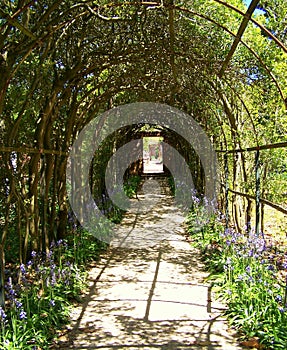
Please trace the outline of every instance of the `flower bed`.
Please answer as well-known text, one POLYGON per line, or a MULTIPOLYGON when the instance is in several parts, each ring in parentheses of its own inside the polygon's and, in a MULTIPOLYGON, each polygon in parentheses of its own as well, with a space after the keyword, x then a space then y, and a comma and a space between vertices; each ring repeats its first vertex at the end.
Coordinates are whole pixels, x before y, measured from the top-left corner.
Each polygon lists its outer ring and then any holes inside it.
POLYGON ((188 217, 189 232, 192 237, 192 241, 202 252, 205 263, 210 272, 210 279, 216 287, 220 296, 228 305, 227 315, 231 324, 242 333, 242 339, 259 339, 258 348, 279 349, 286 349, 287 345, 287 254, 286 250, 275 245, 273 239, 266 239, 263 233, 256 235, 252 230, 249 232, 239 233, 232 229, 225 229, 222 223, 215 216, 209 219, 200 231, 195 230, 196 223, 204 211, 198 207, 188 217))
POLYGON ((90 261, 97 259, 99 252, 106 246, 79 229, 75 233, 72 240, 69 244, 63 240, 51 244, 49 252, 43 253, 31 252, 31 259, 25 264, 18 266, 8 265, 6 269, 5 288, 6 300, 5 309, 0 306, 0 348, 4 350, 19 349, 46 349, 63 325, 68 321, 69 311, 73 302, 78 301, 86 286, 86 278, 85 265, 90 261))

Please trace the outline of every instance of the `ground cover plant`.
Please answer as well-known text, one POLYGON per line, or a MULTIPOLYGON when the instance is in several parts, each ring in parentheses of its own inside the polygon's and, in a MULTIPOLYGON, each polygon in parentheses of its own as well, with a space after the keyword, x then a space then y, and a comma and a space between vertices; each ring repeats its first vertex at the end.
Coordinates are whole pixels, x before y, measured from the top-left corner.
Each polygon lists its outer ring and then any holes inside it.
POLYGON ((239 332, 242 336, 242 340, 259 339, 255 343, 258 348, 275 349, 286 349, 287 343, 287 252, 276 245, 273 239, 265 237, 264 233, 256 234, 252 229, 247 232, 237 232, 232 228, 226 228, 219 217, 214 215, 204 226, 201 230, 196 230, 198 219, 206 214, 204 208, 198 203, 188 217, 189 232, 192 237, 192 241, 202 252, 204 260, 210 272, 210 279, 218 291, 219 295, 228 305, 227 315, 230 322, 239 332))
POLYGON ((86 278, 85 265, 98 257, 99 253, 105 246, 79 228, 74 234, 73 239, 67 240, 61 240, 52 243, 47 253, 32 251, 27 263, 16 266, 12 264, 7 265, 5 283, 6 304, 5 309, 0 307, 0 320, 1 324, 0 343, 1 349, 30 349, 47 348, 61 327, 68 319, 70 306, 81 296, 86 286, 86 278))
MULTIPOLYGON (((47 349, 62 327, 68 321, 69 311, 74 302, 79 302, 87 284, 86 278, 87 274, 87 264, 98 259, 100 252, 108 246, 97 239, 77 225, 75 218, 71 215, 69 236, 64 240, 53 241, 47 252, 41 252, 31 251, 29 258, 26 263, 7 263, 5 273, 5 294, 6 298, 5 308, 0 306, 0 348, 4 350, 13 349, 47 349)), ((124 184, 124 189, 127 196, 131 197, 135 195, 141 178, 137 176, 128 179, 124 184)), ((114 216, 109 218, 114 221, 118 221, 120 216, 116 210, 114 216)))

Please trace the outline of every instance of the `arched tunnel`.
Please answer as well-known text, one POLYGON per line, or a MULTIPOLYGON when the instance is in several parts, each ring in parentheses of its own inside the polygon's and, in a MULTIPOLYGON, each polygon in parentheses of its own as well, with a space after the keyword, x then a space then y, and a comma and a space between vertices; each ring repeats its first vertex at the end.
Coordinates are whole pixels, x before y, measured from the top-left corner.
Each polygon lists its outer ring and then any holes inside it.
MULTIPOLYGON (((122 181, 133 175, 143 176, 143 137, 163 137, 163 174, 174 177, 175 172, 182 182, 188 168, 193 188, 201 196, 205 196, 211 180, 213 198, 226 226, 244 232, 252 227, 258 233, 269 229, 276 232, 286 220, 287 206, 286 150, 287 66, 286 54, 287 6, 285 0, 267 1, 254 0, 152 1, 58 1, 2 1, 0 6, 0 159, 1 163, 0 224, 1 235, 0 254, 2 277, 5 269, 5 261, 25 263, 31 251, 48 251, 51 243, 69 236, 75 219, 69 199, 69 190, 88 186, 98 205, 108 193, 105 175, 109 160, 124 146, 139 139, 141 156, 131 161, 126 167, 122 181), (89 164, 84 178, 68 180, 73 165, 78 172, 86 160, 89 164), (88 130, 82 143, 75 145, 83 130, 88 130), (88 159, 78 161, 77 155, 89 152, 88 159), (177 151, 168 160, 168 154, 173 150, 177 151), (175 158, 180 162, 174 166, 175 158)), ((127 150, 133 159, 132 146, 127 150)))
MULTIPOLYGON (((217 154, 219 165, 219 178, 222 196, 228 181, 231 205, 230 219, 239 229, 251 220, 251 214, 256 188, 254 181, 252 152, 246 152, 248 148, 271 147, 270 151, 261 152, 262 172, 267 188, 271 188, 267 174, 282 170, 284 160, 278 164, 269 153, 285 153, 286 80, 284 76, 286 61, 284 6, 275 9, 270 5, 253 0, 248 7, 240 1, 228 3, 216 0, 209 3, 179 4, 171 2, 135 2, 103 4, 95 4, 89 2, 72 4, 56 2, 49 5, 38 3, 21 7, 21 2, 4 6, 1 10, 3 30, 1 48, 1 101, 0 106, 2 135, 1 140, 2 178, 7 180, 12 190, 8 199, 3 195, 1 201, 8 209, 17 201, 21 202, 19 209, 24 219, 19 225, 31 239, 35 247, 43 245, 55 235, 64 236, 68 211, 65 186, 65 168, 69 149, 83 127, 109 109, 125 104, 148 101, 172 106, 191 116, 204 130, 217 154), (25 175, 21 178, 11 165, 12 151, 25 175), (227 181, 224 169, 228 165, 229 176, 227 181), (224 153, 227 158, 224 166, 224 153)), ((183 145, 178 137, 170 133, 169 140, 183 150, 187 145, 183 145)), ((132 125, 121 138, 126 141, 132 138, 132 125)), ((267 194, 267 202, 275 194, 267 194)), ((4 179, 1 183, 5 193, 4 179)))

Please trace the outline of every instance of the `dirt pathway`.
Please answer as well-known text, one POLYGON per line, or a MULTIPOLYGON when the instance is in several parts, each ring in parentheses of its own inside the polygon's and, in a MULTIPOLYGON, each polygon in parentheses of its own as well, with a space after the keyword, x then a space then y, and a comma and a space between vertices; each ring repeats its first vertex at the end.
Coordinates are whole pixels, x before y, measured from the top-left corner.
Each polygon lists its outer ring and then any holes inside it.
POLYGON ((89 272, 90 289, 84 303, 73 311, 69 334, 61 338, 57 348, 66 349, 144 349, 148 350, 159 349, 222 349, 227 350, 242 349, 236 341, 235 335, 228 329, 222 315, 223 306, 213 300, 211 288, 204 280, 207 276, 199 257, 199 252, 186 241, 183 221, 184 217, 174 205, 172 197, 169 195, 166 184, 163 180, 147 180, 138 201, 134 200, 134 204, 118 229, 117 238, 95 267, 89 272))

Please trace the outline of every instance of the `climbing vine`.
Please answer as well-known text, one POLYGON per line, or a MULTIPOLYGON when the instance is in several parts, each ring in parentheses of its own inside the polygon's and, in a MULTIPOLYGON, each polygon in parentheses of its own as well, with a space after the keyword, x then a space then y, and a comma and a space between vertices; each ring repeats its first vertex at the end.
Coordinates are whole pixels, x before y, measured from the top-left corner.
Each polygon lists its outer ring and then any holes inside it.
MULTIPOLYGON (((254 157, 249 153, 237 152, 229 153, 225 164, 224 157, 225 152, 286 141, 286 97, 287 91, 286 68, 286 20, 287 6, 285 0, 267 1, 253 1, 248 9, 242 0, 233 0, 226 3, 221 0, 144 2, 71 1, 50 0, 46 1, 3 0, 0 7, 0 234, 1 303, 4 308, 4 270, 7 263, 19 265, 27 262, 32 251, 48 254, 52 243, 71 237, 70 221, 72 214, 67 198, 66 183, 66 168, 70 147, 83 127, 106 111, 119 105, 135 102, 148 101, 169 104, 187 113, 203 127, 218 152, 220 192, 218 205, 223 209, 226 200, 231 222, 241 233, 253 218, 256 185, 254 178, 254 157), (223 190, 227 186, 234 195, 228 199, 228 193, 223 190), (226 178, 224 170, 227 166, 230 175, 226 178)), ((261 153, 261 196, 286 208, 286 148, 261 153)), ((129 128, 106 141, 95 155, 90 177, 91 187, 98 203, 105 194, 103 175, 108 157, 119 147, 133 138, 133 134, 140 130, 142 125, 129 128)), ((194 172, 197 188, 204 189, 201 163, 185 141, 165 129, 167 140, 183 155, 194 172)))

